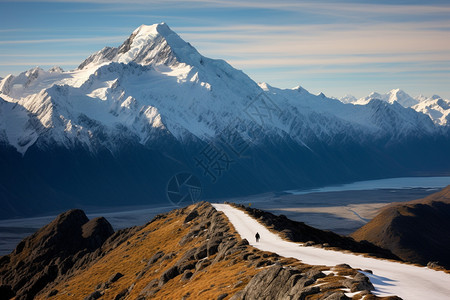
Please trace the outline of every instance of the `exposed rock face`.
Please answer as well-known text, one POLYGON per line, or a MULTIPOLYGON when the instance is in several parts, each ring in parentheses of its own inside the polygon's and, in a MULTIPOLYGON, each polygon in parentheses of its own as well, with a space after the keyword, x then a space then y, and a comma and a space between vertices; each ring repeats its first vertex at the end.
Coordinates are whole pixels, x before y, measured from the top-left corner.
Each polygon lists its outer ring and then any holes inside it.
MULTIPOLYGON (((255 276, 252 279, 242 292, 234 296, 232 299, 281 299, 287 297, 290 299, 297 299, 316 293, 320 291, 319 287, 310 287, 310 285, 316 281, 313 277, 303 276, 296 269, 285 269, 278 265, 276 265, 259 273, 255 276)), ((322 272, 320 277, 326 277, 322 272)))
POLYGON ((376 257, 400 260, 398 257, 388 250, 382 248, 366 241, 357 242, 353 238, 340 235, 330 231, 325 231, 309 226, 304 223, 291 220, 283 215, 277 216, 269 212, 257 209, 231 203, 228 203, 244 210, 256 219, 257 219, 268 227, 272 227, 276 231, 280 232, 283 237, 294 242, 301 242, 305 243, 304 246, 312 246, 333 247, 358 253, 365 253, 376 257))
POLYGON ((450 269, 450 194, 450 185, 442 190, 425 198, 408 202, 392 204, 381 211, 377 216, 364 226, 351 235, 357 240, 366 240, 379 246, 390 250, 395 254, 406 261, 427 265, 428 262, 432 262, 430 266, 440 266, 450 269))
POLYGON ((114 232, 109 222, 102 218, 97 218, 89 221, 83 211, 79 210, 71 210, 60 215, 53 221, 29 237, 25 238, 10 255, 5 256, 0 259, 0 284, 11 286, 11 289, 16 296, 16 299, 31 299, 50 282, 54 281, 57 277, 66 274, 74 265, 78 258, 99 248, 114 232))
POLYGON ((307 271, 295 268, 287 268, 278 264, 265 269, 254 276, 244 289, 232 297, 231 300, 246 299, 304 299, 310 295, 315 295, 320 299, 350 299, 341 291, 335 289, 338 288, 350 288, 352 292, 362 292, 366 294, 375 289, 367 276, 357 272, 350 280, 344 277, 340 277, 332 281, 331 286, 327 280, 319 281, 319 279, 327 277, 318 267, 312 268, 307 271))

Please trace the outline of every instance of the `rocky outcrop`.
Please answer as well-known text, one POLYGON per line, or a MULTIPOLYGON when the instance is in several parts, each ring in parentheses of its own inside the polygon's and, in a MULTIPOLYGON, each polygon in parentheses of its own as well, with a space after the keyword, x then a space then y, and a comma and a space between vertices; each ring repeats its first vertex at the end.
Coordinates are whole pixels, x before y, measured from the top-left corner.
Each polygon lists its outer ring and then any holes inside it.
MULTIPOLYGON (((181 246, 193 241, 198 241, 200 245, 198 247, 194 247, 183 253, 173 266, 167 269, 160 277, 157 283, 153 282, 147 286, 145 290, 140 295, 143 297, 150 297, 155 294, 159 289, 177 276, 181 275, 180 281, 189 281, 196 273, 213 264, 219 262, 234 253, 242 251, 247 251, 248 242, 245 240, 239 241, 231 231, 229 226, 226 220, 221 213, 216 211, 209 203, 202 202, 189 211, 184 219, 183 223, 191 227, 187 234, 180 239, 179 245, 181 246), (191 222, 195 223, 195 225, 189 224, 191 222)), ((147 267, 141 272, 145 273, 149 267, 160 259, 164 259, 164 253, 158 251, 149 261, 147 267)))
MULTIPOLYGON (((313 277, 305 275, 303 276, 298 270, 284 268, 280 265, 276 265, 261 272, 254 276, 242 292, 235 295, 232 299, 282 299, 282 298, 295 299, 309 295, 314 294, 320 291, 319 287, 310 286, 316 281, 313 277)), ((320 277, 326 277, 322 272, 320 277)))
POLYGON ((383 209, 377 216, 364 226, 352 234, 351 236, 360 241, 368 241, 384 248, 388 249, 405 261, 427 265, 434 268, 443 267, 450 270, 450 234, 450 185, 442 190, 425 198, 408 202, 398 203, 392 204, 383 209))
POLYGON ((307 296, 314 295, 319 299, 349 299, 340 288, 349 288, 353 292, 359 292, 362 294, 369 294, 374 288, 368 277, 356 271, 350 280, 345 277, 332 275, 325 280, 320 280, 328 276, 320 271, 320 267, 302 268, 283 267, 279 263, 260 272, 250 280, 243 290, 233 296, 231 300, 268 299, 306 299, 307 296))
POLYGON ((10 255, 4 256, 0 259, 0 285, 10 286, 9 295, 13 294, 18 299, 31 299, 49 283, 54 281, 59 276, 66 275, 81 257, 98 249, 114 232, 109 222, 102 218, 89 220, 82 210, 71 210, 60 215, 53 221, 29 237, 25 238, 10 255))
POLYGON ((331 231, 325 231, 309 226, 302 222, 293 221, 282 215, 277 216, 269 212, 232 203, 227 203, 245 211, 250 215, 266 226, 280 233, 285 239, 295 242, 302 242, 306 246, 331 247, 343 250, 349 250, 356 253, 361 253, 368 254, 375 257, 400 260, 400 258, 387 249, 375 245, 367 241, 355 241, 353 238, 337 234, 331 231))

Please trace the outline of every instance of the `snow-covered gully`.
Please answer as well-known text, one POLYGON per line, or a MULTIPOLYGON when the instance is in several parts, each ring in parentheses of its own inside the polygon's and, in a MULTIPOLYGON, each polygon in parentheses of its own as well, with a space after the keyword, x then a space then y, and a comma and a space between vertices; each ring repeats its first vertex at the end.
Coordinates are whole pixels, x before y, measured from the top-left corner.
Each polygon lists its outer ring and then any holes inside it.
POLYGON ((303 247, 296 243, 284 241, 277 235, 273 233, 254 219, 242 211, 226 204, 212 204, 216 209, 223 212, 228 218, 242 238, 247 239, 251 245, 261 250, 273 252, 285 257, 293 257, 298 259, 307 264, 333 266, 339 264, 346 263, 355 268, 363 270, 372 270, 373 274, 367 273, 363 273, 369 277, 375 288, 374 294, 381 296, 396 295, 406 300, 413 299, 450 299, 450 274, 422 267, 398 263, 390 261, 365 257, 357 255, 319 248, 311 247, 303 247), (254 236, 258 231, 261 237, 260 241, 257 244, 254 236))

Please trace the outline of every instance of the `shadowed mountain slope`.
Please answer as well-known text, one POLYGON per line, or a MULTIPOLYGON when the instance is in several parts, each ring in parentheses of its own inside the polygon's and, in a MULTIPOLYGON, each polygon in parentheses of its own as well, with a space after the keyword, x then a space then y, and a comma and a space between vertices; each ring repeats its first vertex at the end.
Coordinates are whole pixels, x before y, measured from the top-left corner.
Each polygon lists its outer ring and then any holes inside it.
POLYGON ((371 221, 351 235, 356 240, 366 240, 379 246, 390 250, 395 254, 404 260, 425 265, 429 262, 434 262, 448 269, 450 269, 450 227, 450 185, 442 190, 425 198, 403 203, 395 203, 390 205, 385 208, 371 221))

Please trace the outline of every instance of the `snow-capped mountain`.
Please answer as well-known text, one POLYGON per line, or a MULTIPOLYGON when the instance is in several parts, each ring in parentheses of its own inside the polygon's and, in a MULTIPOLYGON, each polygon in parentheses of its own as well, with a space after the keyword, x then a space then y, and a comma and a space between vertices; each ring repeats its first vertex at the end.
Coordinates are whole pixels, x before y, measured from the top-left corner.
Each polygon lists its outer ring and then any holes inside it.
POLYGON ((352 95, 348 94, 338 99, 340 100, 340 101, 346 104, 349 103, 355 103, 358 99, 352 95))
POLYGON ((161 202, 168 179, 177 172, 188 170, 199 175, 206 186, 205 195, 211 197, 232 195, 336 182, 446 168, 438 159, 450 143, 447 130, 422 113, 402 106, 414 103, 401 91, 391 92, 388 98, 376 97, 365 105, 346 104, 321 94, 315 96, 302 88, 280 89, 264 84, 257 84, 241 71, 235 69, 225 61, 206 58, 188 43, 184 41, 165 24, 161 23, 150 26, 142 25, 119 47, 107 47, 91 55, 76 70, 66 71, 56 67, 46 71, 37 67, 16 76, 9 75, 0 81, 0 142, 3 160, 0 187, 0 199, 18 212, 16 201, 36 205, 31 199, 35 196, 47 204, 50 200, 58 207, 58 197, 64 197, 75 203, 123 204, 131 198, 133 203, 146 203, 149 193, 161 202), (233 150, 227 153, 221 146, 233 150))
POLYGON ((417 111, 421 112, 429 116, 436 124, 441 125, 450 125, 450 100, 444 99, 437 95, 433 95, 432 97, 428 98, 423 96, 419 96, 420 102, 412 107, 417 111))
POLYGON ((399 89, 394 89, 385 94, 381 94, 376 92, 373 92, 369 95, 365 97, 358 99, 351 95, 347 95, 339 99, 342 103, 351 103, 359 105, 364 105, 368 103, 374 99, 381 100, 391 104, 398 103, 404 107, 411 107, 419 102, 418 100, 413 98, 409 95, 403 91, 399 89))
POLYGON ((374 92, 369 95, 369 96, 359 99, 358 99, 357 103, 360 104, 364 104, 369 102, 370 100, 375 99, 382 100, 392 104, 396 102, 405 107, 411 107, 416 104, 418 103, 418 101, 410 96, 406 93, 403 91, 399 89, 395 89, 388 92, 390 93, 385 94, 381 94, 374 92))
POLYGON ((448 123, 450 112, 449 106, 450 100, 443 99, 439 96, 435 95, 428 97, 421 95, 413 98, 402 90, 398 89, 395 89, 386 94, 380 94, 376 92, 373 92, 368 96, 358 99, 351 95, 347 95, 339 99, 342 103, 351 103, 357 105, 367 105, 372 99, 381 100, 390 103, 390 104, 397 103, 407 108, 410 107, 417 111, 429 116, 433 121, 435 123, 439 125, 447 125, 448 123))
POLYGON ((279 104, 290 108, 284 112, 285 119, 302 120, 312 120, 317 117, 317 122, 310 122, 302 123, 302 126, 295 126, 290 131, 292 136, 302 137, 305 132, 314 132, 316 137, 322 137, 326 139, 337 136, 344 133, 351 136, 357 136, 361 134, 356 140, 366 137, 384 137, 397 138, 402 136, 415 135, 424 135, 433 134, 437 129, 428 117, 417 113, 411 110, 405 109, 395 101, 390 105, 380 100, 369 101, 367 105, 362 106, 346 105, 335 99, 328 98, 322 95, 317 96, 310 93, 300 87, 293 89, 280 89, 272 87, 266 84, 261 85, 267 94, 279 104))
MULTIPOLYGON (((235 116, 229 111, 235 109, 234 114, 261 91, 249 77, 220 60, 213 60, 203 57, 190 45, 184 41, 163 23, 151 26, 142 26, 135 30, 128 40, 118 48, 105 48, 89 57, 77 70, 66 72, 52 69, 47 72, 39 68, 22 73, 16 77, 10 75, 0 83, 0 90, 5 100, 20 105, 36 116, 46 131, 41 133, 42 137, 67 145, 79 142, 91 148, 91 144, 97 142, 94 136, 96 130, 101 130, 101 134, 115 135, 127 130, 130 137, 136 138, 144 145, 152 136, 153 130, 168 130, 174 136, 180 139, 184 137, 186 132, 201 138, 215 135, 215 126, 222 128, 235 116)), ((20 151, 27 151, 26 145, 20 151)))
MULTIPOLYGON (((40 143, 57 143, 69 147, 79 143, 92 150, 100 144, 113 151, 115 142, 111 142, 114 136, 120 135, 133 139, 144 145, 163 132, 181 140, 190 135, 203 140, 211 139, 238 119, 251 127, 258 128, 265 120, 252 117, 250 110, 259 105, 258 98, 263 92, 273 100, 277 109, 273 111, 274 117, 264 123, 264 134, 286 135, 304 142, 308 141, 308 135, 320 139, 327 139, 343 132, 354 131, 354 136, 371 133, 379 137, 415 134, 417 130, 427 134, 432 133, 436 129, 427 118, 392 106, 377 104, 356 107, 347 105, 321 95, 313 95, 301 88, 282 90, 263 84, 259 86, 242 72, 233 68, 224 61, 208 59, 200 54, 189 44, 184 41, 163 22, 152 26, 141 26, 118 48, 107 47, 88 57, 76 70, 65 72, 56 66, 47 72, 37 67, 16 76, 10 75, 0 82, 1 95, 4 101, 16 104, 28 112, 28 117, 38 121, 39 125, 15 132, 22 137, 6 135, 10 144, 23 154, 40 137, 40 143), (380 105, 395 114, 395 119, 386 119, 377 112, 380 105), (100 141, 97 135, 106 135, 100 141)), ((369 102, 373 99, 383 100, 391 104, 399 103, 406 107, 417 102, 401 90, 394 90, 384 96, 374 93, 358 102, 369 102)), ((9 124, 16 128, 14 123, 4 123, 4 132, 10 132, 9 124)))

